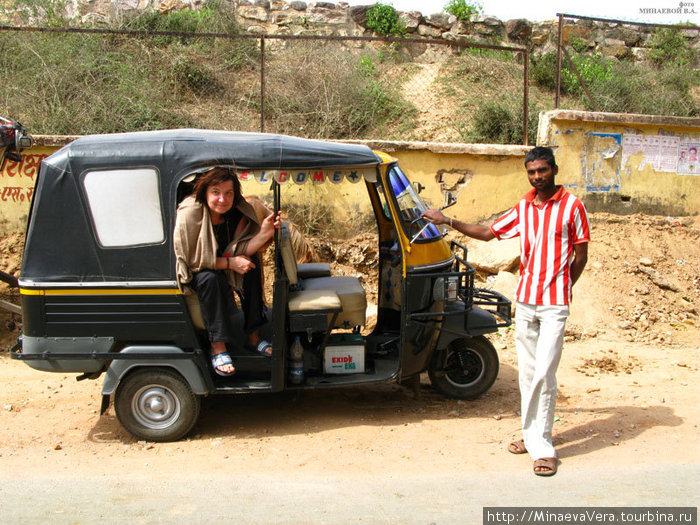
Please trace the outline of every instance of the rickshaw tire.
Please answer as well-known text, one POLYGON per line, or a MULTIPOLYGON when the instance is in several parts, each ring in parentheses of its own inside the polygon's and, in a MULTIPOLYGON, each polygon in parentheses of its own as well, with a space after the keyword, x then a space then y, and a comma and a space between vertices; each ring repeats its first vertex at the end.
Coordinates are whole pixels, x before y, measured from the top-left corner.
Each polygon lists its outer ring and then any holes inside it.
POLYGON ((192 428, 198 419, 200 410, 200 397, 193 393, 188 383, 180 374, 167 368, 159 367, 145 367, 134 370, 121 380, 115 392, 114 406, 117 417, 122 427, 137 438, 155 442, 177 441, 186 435, 192 428))
POLYGON ((443 394, 450 397, 467 400, 475 399, 484 394, 493 384, 497 377, 499 369, 499 361, 497 352, 489 340, 482 336, 455 339, 445 349, 434 352, 428 367, 429 378, 433 387, 443 394))

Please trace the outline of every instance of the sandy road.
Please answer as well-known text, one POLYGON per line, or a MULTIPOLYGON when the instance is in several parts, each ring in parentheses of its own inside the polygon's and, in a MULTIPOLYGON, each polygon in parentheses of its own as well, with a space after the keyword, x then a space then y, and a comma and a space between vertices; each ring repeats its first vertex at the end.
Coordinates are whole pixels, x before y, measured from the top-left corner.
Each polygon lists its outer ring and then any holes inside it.
POLYGON ((501 374, 491 391, 478 401, 468 403, 445 399, 425 386, 416 400, 410 390, 394 385, 310 392, 295 396, 285 394, 212 398, 205 400, 203 414, 191 437, 176 443, 156 444, 136 441, 120 428, 112 411, 98 417, 100 381, 75 382, 73 376, 37 372, 5 356, 0 359, 0 507, 1 523, 161 523, 243 522, 248 523, 480 523, 483 506, 536 505, 697 505, 700 492, 700 457, 698 389, 698 346, 691 342, 675 347, 656 347, 596 338, 567 344, 559 375, 560 391, 554 437, 562 460, 559 474, 550 480, 533 476, 529 458, 505 453, 506 444, 519 433, 518 402, 514 351, 501 349, 501 374), (606 370, 581 366, 590 356, 610 356, 606 370))

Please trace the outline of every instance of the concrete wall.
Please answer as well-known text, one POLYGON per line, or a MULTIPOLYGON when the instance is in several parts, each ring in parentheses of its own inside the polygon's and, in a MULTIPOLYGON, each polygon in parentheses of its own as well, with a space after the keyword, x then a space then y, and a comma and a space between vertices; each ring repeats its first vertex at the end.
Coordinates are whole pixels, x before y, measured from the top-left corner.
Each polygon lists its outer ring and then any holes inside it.
MULTIPOLYGON (((640 212, 675 216, 700 214, 700 162, 681 160, 682 151, 687 159, 691 146, 700 151, 700 119, 580 112, 559 110, 543 113, 540 117, 538 144, 554 146, 560 171, 557 181, 584 200, 589 210, 624 214, 640 212)), ((409 177, 426 187, 422 194, 435 207, 442 205, 446 190, 457 196, 457 202, 447 214, 471 222, 485 221, 508 209, 530 188, 522 165, 529 147, 521 146, 362 141, 357 141, 396 157, 409 177)), ((35 137, 36 146, 24 153, 24 162, 20 165, 8 161, 0 176, 0 233, 25 228, 33 188, 40 160, 76 137, 35 137)), ((371 211, 363 185, 344 182, 339 185, 297 186, 291 184, 283 188, 283 198, 287 202, 316 205, 352 230, 357 228, 371 211)), ((242 188, 246 194, 263 195, 269 187, 247 181, 242 188)), ((315 214, 308 217, 315 221, 332 220, 315 214)))
POLYGON ((8 160, 0 173, 0 234, 21 229, 25 229, 32 195, 41 160, 51 154, 63 145, 76 137, 34 137, 35 143, 31 149, 25 150, 22 154, 23 159, 22 163, 16 163, 8 160))
MULTIPOLYGON (((425 186, 422 195, 435 206, 443 205, 445 191, 451 191, 457 198, 457 204, 450 209, 450 215, 471 221, 484 220, 512 205, 529 188, 523 170, 524 157, 529 148, 521 146, 422 143, 418 142, 385 142, 355 141, 385 152, 399 159, 400 165, 409 177, 425 186)), ((53 137, 41 136, 35 138, 37 144, 31 149, 23 152, 24 162, 20 165, 8 161, 0 177, 0 233, 25 228, 33 186, 40 161, 76 137, 53 137)), ((333 213, 333 220, 347 224, 350 231, 365 223, 372 210, 363 185, 344 182, 338 185, 332 183, 298 186, 290 183, 282 188, 283 201, 298 205, 305 204, 307 208, 315 208, 321 214, 333 213)), ((268 186, 249 181, 243 183, 243 193, 262 196, 269 192, 268 186)), ((330 217, 310 215, 309 220, 322 222, 330 217)))
POLYGON ((541 114, 538 135, 538 144, 554 146, 560 170, 558 181, 582 198, 590 211, 604 211, 621 214, 640 212, 667 215, 695 215, 700 213, 700 163, 696 160, 689 160, 692 147, 700 151, 700 119, 624 114, 599 113, 576 111, 556 110, 541 114))

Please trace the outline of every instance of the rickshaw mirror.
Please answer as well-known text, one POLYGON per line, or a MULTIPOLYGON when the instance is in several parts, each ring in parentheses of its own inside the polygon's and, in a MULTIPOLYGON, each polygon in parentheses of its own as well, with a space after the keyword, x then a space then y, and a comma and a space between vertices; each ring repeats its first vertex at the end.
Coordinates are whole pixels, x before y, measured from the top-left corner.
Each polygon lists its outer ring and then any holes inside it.
POLYGON ((443 210, 452 206, 456 204, 457 200, 455 196, 449 191, 445 192, 445 196, 444 205, 439 209, 443 210))
POLYGON ((415 180, 412 184, 417 194, 419 194, 426 188, 420 182, 416 181, 415 180))

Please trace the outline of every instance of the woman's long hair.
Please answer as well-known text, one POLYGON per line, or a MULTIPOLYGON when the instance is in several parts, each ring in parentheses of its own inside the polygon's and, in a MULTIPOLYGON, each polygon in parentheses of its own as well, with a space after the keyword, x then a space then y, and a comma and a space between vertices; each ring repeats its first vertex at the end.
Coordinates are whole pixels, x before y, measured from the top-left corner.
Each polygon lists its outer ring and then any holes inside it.
POLYGON ((233 181, 234 195, 233 208, 235 208, 243 197, 241 191, 241 185, 234 169, 225 167, 216 167, 209 170, 196 178, 193 189, 193 194, 196 200, 206 206, 207 202, 206 197, 206 191, 209 186, 219 184, 229 180, 233 181))

